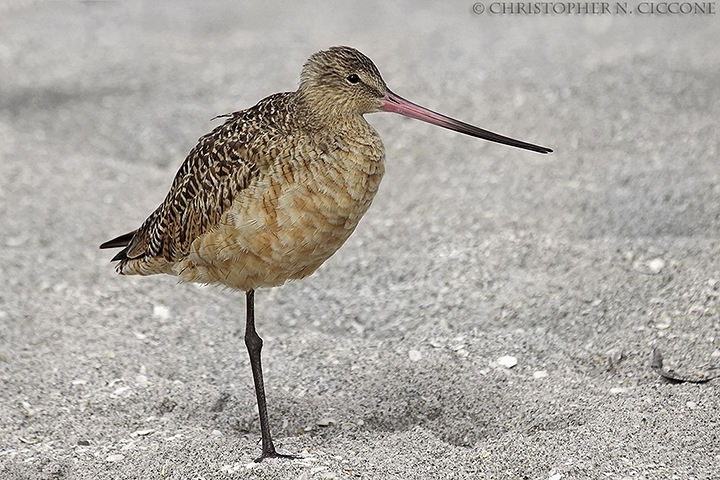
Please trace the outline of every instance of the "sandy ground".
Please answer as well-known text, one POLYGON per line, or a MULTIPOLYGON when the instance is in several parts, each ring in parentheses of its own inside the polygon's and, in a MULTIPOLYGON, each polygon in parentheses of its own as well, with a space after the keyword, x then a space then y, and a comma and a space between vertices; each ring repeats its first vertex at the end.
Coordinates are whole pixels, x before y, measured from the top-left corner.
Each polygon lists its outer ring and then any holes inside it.
POLYGON ((0 6, 0 473, 2 479, 418 478, 619 479, 718 478, 720 382, 671 384, 649 369, 652 347, 663 350, 666 366, 688 375, 703 375, 720 362, 720 49, 720 30, 717 15, 476 15, 471 2, 313 3, 291 7, 251 7, 238 2, 7 2, 0 6), (302 63, 312 52, 337 44, 354 45, 375 60, 392 90, 416 102, 495 131, 555 148, 549 157, 491 144, 387 113, 370 116, 387 145, 387 174, 374 204, 349 242, 311 278, 257 294, 258 330, 265 340, 264 358, 271 420, 277 443, 302 460, 251 463, 259 451, 259 433, 249 364, 242 340, 243 294, 176 282, 171 277, 117 277, 100 242, 137 227, 164 197, 174 173, 197 138, 217 124, 213 116, 249 106, 272 92, 295 89, 302 63), (511 369, 497 361, 506 355, 518 360, 511 369))

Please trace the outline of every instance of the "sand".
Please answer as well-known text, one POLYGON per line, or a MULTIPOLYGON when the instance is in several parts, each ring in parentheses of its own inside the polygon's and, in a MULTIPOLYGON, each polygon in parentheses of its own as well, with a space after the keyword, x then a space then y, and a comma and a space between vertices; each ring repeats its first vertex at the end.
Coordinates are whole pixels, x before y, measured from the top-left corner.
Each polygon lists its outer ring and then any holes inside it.
POLYGON ((682 479, 718 477, 720 382, 672 384, 649 368, 653 347, 662 350, 666 368, 700 379, 720 363, 720 76, 720 32, 715 15, 606 14, 598 15, 504 15, 474 14, 472 2, 299 3, 291 7, 245 5, 241 2, 4 2, 0 12, 0 479, 209 479, 213 478, 322 479, 682 479), (302 64, 311 53, 335 44, 352 45, 373 58, 393 91, 424 106, 501 133, 556 149, 547 156, 484 142, 388 113, 368 116, 387 146, 387 173, 373 206, 345 246, 310 278, 256 294, 257 329, 265 341, 264 364, 271 422, 277 445, 302 459, 251 462, 259 453, 259 431, 249 364, 242 339, 244 301, 242 293, 177 283, 172 277, 119 277, 99 243, 137 227, 162 200, 177 169, 197 138, 219 123, 213 116, 249 106, 270 93, 295 89, 302 64))

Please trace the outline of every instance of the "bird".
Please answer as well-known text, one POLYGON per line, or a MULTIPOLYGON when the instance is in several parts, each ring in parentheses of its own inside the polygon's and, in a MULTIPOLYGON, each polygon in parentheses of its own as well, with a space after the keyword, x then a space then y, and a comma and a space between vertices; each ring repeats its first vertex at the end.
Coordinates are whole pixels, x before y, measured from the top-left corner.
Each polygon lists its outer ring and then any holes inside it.
POLYGON ((255 327, 254 294, 258 288, 272 287, 309 276, 344 244, 372 203, 384 173, 385 149, 377 131, 366 121, 364 115, 377 112, 396 113, 482 139, 545 154, 552 149, 493 133, 419 106, 390 91, 372 60, 356 49, 340 45, 314 53, 303 65, 297 91, 272 94, 250 108, 223 115, 225 122, 200 138, 177 171, 166 198, 137 229, 101 244, 100 249, 122 248, 112 259, 120 275, 170 274, 180 281, 219 285, 246 293, 245 343, 250 359, 260 424, 262 452, 258 459, 295 456, 277 452, 272 439, 268 417, 261 360, 263 342, 255 327))

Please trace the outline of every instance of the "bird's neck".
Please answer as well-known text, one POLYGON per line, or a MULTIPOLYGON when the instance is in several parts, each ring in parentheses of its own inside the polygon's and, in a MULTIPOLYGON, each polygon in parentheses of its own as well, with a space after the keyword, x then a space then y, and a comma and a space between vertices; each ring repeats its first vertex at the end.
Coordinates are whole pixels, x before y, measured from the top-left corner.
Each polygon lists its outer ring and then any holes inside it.
POLYGON ((311 92, 299 90, 296 93, 296 108, 299 114, 297 117, 303 119, 304 126, 311 130, 315 130, 319 129, 329 131, 355 131, 359 129, 365 130, 367 123, 361 114, 349 112, 345 109, 337 102, 325 97, 318 97, 311 92))

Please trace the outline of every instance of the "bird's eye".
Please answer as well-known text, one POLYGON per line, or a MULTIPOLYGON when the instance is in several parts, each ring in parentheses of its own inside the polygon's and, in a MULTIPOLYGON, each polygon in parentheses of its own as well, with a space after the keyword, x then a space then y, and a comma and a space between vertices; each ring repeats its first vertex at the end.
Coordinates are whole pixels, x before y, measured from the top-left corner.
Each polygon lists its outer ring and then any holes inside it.
POLYGON ((356 84, 360 81, 360 77, 356 74, 352 74, 347 77, 347 81, 352 84, 356 84))

